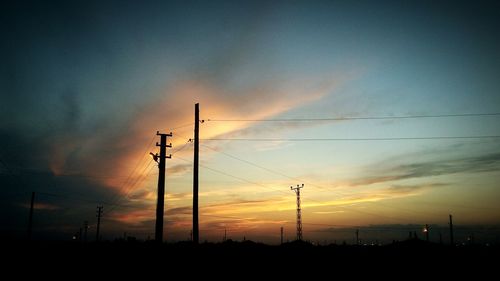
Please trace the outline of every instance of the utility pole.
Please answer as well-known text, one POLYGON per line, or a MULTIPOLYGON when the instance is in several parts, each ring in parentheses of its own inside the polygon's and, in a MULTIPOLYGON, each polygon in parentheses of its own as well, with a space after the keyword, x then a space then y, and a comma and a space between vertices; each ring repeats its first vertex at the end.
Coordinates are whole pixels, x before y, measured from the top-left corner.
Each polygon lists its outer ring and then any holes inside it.
POLYGON ((223 242, 226 242, 227 240, 227 231, 225 227, 224 234, 223 242))
POLYGON ((86 244, 87 240, 87 234, 89 226, 88 225, 88 221, 84 221, 84 241, 86 244))
POLYGON ((451 246, 454 246, 453 225, 452 215, 450 213, 449 216, 449 224, 450 238, 450 242, 451 246))
POLYGON ((283 238, 284 230, 282 226, 281 229, 281 235, 280 244, 283 244, 283 240, 284 236, 283 238))
POLYGON ((97 216, 96 214, 97 219, 96 236, 96 241, 97 243, 100 239, 100 221, 101 219, 103 206, 97 206, 97 216))
POLYGON ((356 229, 356 245, 359 245, 360 244, 359 237, 359 229, 356 229))
POLYGON ((172 148, 171 144, 167 145, 167 137, 172 137, 172 133, 167 134, 161 133, 160 134, 158 130, 156 134, 160 136, 160 143, 157 142, 155 145, 160 147, 160 155, 150 153, 155 161, 159 164, 158 188, 157 203, 156 214, 155 237, 155 241, 158 243, 162 243, 163 239, 163 232, 164 210, 164 205, 165 183, 165 179, 166 159, 171 157, 171 155, 167 156, 166 153, 166 148, 172 148))
POLYGON ((291 190, 294 190, 297 196, 297 240, 301 241, 302 239, 302 230, 301 211, 301 206, 300 193, 300 189, 304 187, 304 184, 300 185, 302 186, 297 185, 297 187, 293 188, 291 185, 291 190))
POLYGON ((200 124, 199 115, 199 103, 195 103, 195 116, 194 139, 194 149, 193 184, 193 240, 194 244, 199 244, 199 224, 198 203, 198 193, 199 187, 198 182, 199 160, 199 122, 200 124))
POLYGON ((423 232, 424 232, 426 237, 426 241, 429 242, 429 228, 428 224, 426 224, 424 229, 423 232))
POLYGON ((34 208, 35 192, 32 192, 30 207, 29 219, 28 226, 28 231, 27 236, 28 240, 31 240, 32 236, 32 228, 33 216, 34 208))

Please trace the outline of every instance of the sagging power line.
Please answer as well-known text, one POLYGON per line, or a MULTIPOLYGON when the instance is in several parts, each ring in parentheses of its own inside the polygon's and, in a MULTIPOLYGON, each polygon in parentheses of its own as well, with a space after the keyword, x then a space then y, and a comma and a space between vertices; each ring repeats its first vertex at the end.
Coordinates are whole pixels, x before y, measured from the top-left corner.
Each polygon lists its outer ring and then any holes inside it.
POLYGON ((462 139, 479 139, 496 138, 500 138, 500 135, 479 135, 475 136, 439 136, 417 137, 399 137, 377 138, 212 138, 200 139, 206 141, 244 141, 267 142, 303 142, 312 141, 316 142, 327 141, 391 141, 414 140, 439 140, 462 139))
POLYGON ((348 117, 350 116, 342 117, 337 117, 315 118, 288 118, 266 119, 207 119, 208 122, 303 122, 326 121, 335 121, 358 120, 374 120, 397 119, 408 119, 431 118, 442 118, 465 117, 470 117, 493 116, 500 116, 500 113, 475 113, 453 114, 445 114, 423 115, 408 115, 386 116, 368 116, 348 117))

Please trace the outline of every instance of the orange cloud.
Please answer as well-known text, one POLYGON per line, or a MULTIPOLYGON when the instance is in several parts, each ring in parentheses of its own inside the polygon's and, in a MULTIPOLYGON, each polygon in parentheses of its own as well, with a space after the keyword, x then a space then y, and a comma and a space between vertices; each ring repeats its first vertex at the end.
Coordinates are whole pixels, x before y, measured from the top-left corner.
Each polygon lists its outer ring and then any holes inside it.
MULTIPOLYGON (((125 175, 132 172, 139 159, 149 159, 149 151, 156 152, 155 144, 157 140, 154 135, 156 131, 169 132, 171 128, 187 125, 173 131, 173 137, 169 139, 173 146, 170 152, 186 144, 187 140, 192 137, 193 127, 188 125, 194 122, 194 103, 199 102, 201 118, 215 117, 244 118, 257 119, 271 117, 289 110, 321 99, 333 90, 337 82, 331 79, 320 81, 299 82, 295 81, 287 83, 276 81, 243 90, 239 93, 229 93, 225 89, 201 82, 195 81, 182 81, 168 88, 165 95, 141 108, 133 118, 129 128, 130 132, 124 137, 119 139, 115 145, 120 152, 113 155, 113 164, 105 168, 114 175, 125 175), (148 149, 143 146, 150 143, 153 138, 153 142, 148 149)), ((251 126, 249 122, 239 122, 209 123, 205 122, 201 127, 200 132, 201 138, 212 138, 251 126)), ((104 184, 120 189, 124 184, 123 180, 109 179, 104 184)), ((134 180, 138 181, 150 172, 147 168, 134 173, 134 180)), ((179 156, 187 155, 188 150, 179 151, 179 156)), ((177 168, 186 168, 187 166, 173 166, 177 168)))

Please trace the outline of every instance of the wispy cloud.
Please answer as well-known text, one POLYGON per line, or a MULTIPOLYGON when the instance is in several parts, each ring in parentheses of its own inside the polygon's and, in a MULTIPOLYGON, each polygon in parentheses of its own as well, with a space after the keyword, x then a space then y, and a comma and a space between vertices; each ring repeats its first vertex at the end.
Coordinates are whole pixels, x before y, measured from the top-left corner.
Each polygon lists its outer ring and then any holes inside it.
MULTIPOLYGON (((110 175, 126 175, 133 172, 136 163, 143 159, 143 163, 150 158, 149 153, 158 150, 155 146, 154 135, 157 130, 167 131, 180 125, 187 125, 173 131, 173 136, 170 140, 175 149, 184 146, 188 138, 192 138, 192 126, 186 126, 193 122, 194 103, 199 102, 201 106, 201 119, 213 117, 224 118, 248 118, 253 119, 270 118, 288 111, 320 100, 333 92, 341 79, 329 77, 322 78, 301 78, 302 81, 292 79, 284 81, 273 81, 263 82, 258 85, 250 85, 240 89, 238 93, 233 93, 223 87, 200 80, 188 80, 175 82, 165 89, 165 94, 152 101, 140 106, 133 116, 131 116, 126 126, 128 130, 126 137, 122 134, 116 134, 100 136, 101 140, 96 140, 91 137, 86 142, 85 155, 104 155, 99 159, 80 158, 86 173, 90 174, 106 169, 110 175), (106 157, 105 148, 110 143, 114 143, 115 150, 121 153, 113 153, 113 157, 106 157), (111 160, 118 165, 109 165, 111 160), (171 105, 171 100, 175 100, 175 106, 171 105)), ((201 138, 210 138, 234 134, 240 135, 250 133, 252 127, 259 130, 252 122, 229 122, 218 123, 206 122, 202 124, 201 138)), ((189 171, 191 165, 183 163, 178 165, 168 166, 169 172, 180 175, 189 171)), ((119 190, 124 181, 112 178, 105 180, 105 184, 119 190)), ((132 174, 136 177, 145 176, 150 170, 142 168, 144 164, 132 174)), ((182 150, 175 154, 182 157, 190 151, 182 150)), ((290 124, 279 129, 283 130, 296 126, 298 124, 290 124)), ((63 154, 60 159, 68 159, 63 154)))
MULTIPOLYGON (((50 211, 57 210, 61 209, 61 207, 53 204, 45 203, 35 203, 34 205, 34 209, 37 210, 48 210, 50 211)), ((22 207, 26 208, 30 208, 30 205, 28 204, 22 204, 22 207)))
POLYGON ((165 195, 168 200, 171 201, 181 200, 185 199, 192 198, 192 193, 168 193, 165 195))
POLYGON ((389 167, 384 163, 378 163, 372 167, 383 175, 376 176, 368 176, 351 180, 345 184, 349 186, 361 186, 416 178, 420 178, 445 175, 461 173, 475 173, 496 171, 500 171, 500 153, 493 153, 484 155, 466 157, 457 159, 439 160, 418 163, 404 164, 389 167), (386 167, 384 171, 380 171, 380 167, 381 165, 386 167))
POLYGON ((437 188, 447 186, 450 184, 442 183, 429 183, 431 184, 410 185, 392 185, 388 188, 386 190, 387 193, 391 193, 397 195, 412 195, 420 192, 424 190, 425 189, 437 188))
POLYGON ((166 215, 176 216, 177 215, 191 215, 192 213, 192 207, 177 207, 175 208, 167 209, 166 211, 166 215))
POLYGON ((176 165, 167 166, 167 172, 169 176, 177 176, 182 175, 188 172, 193 168, 193 164, 174 164, 176 165))

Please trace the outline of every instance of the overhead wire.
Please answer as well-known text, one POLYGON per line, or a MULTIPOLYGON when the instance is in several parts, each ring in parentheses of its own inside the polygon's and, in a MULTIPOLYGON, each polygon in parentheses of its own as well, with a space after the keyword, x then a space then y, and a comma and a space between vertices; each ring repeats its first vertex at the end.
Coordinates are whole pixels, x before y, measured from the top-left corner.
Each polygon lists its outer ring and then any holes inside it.
POLYGON ((207 122, 303 122, 326 121, 334 121, 357 120, 375 120, 398 119, 408 119, 431 118, 442 118, 465 117, 495 116, 500 116, 500 113, 496 112, 491 113, 474 113, 452 114, 411 115, 382 116, 357 116, 348 117, 350 116, 342 117, 310 118, 288 118, 266 119, 206 119, 207 122))
POLYGON ((496 138, 500 138, 500 135, 478 135, 474 136, 439 136, 417 137, 398 137, 376 138, 211 138, 199 139, 205 141, 243 141, 266 142, 303 142, 312 141, 316 142, 327 141, 391 141, 414 140, 439 140, 462 139, 479 139, 496 138))

